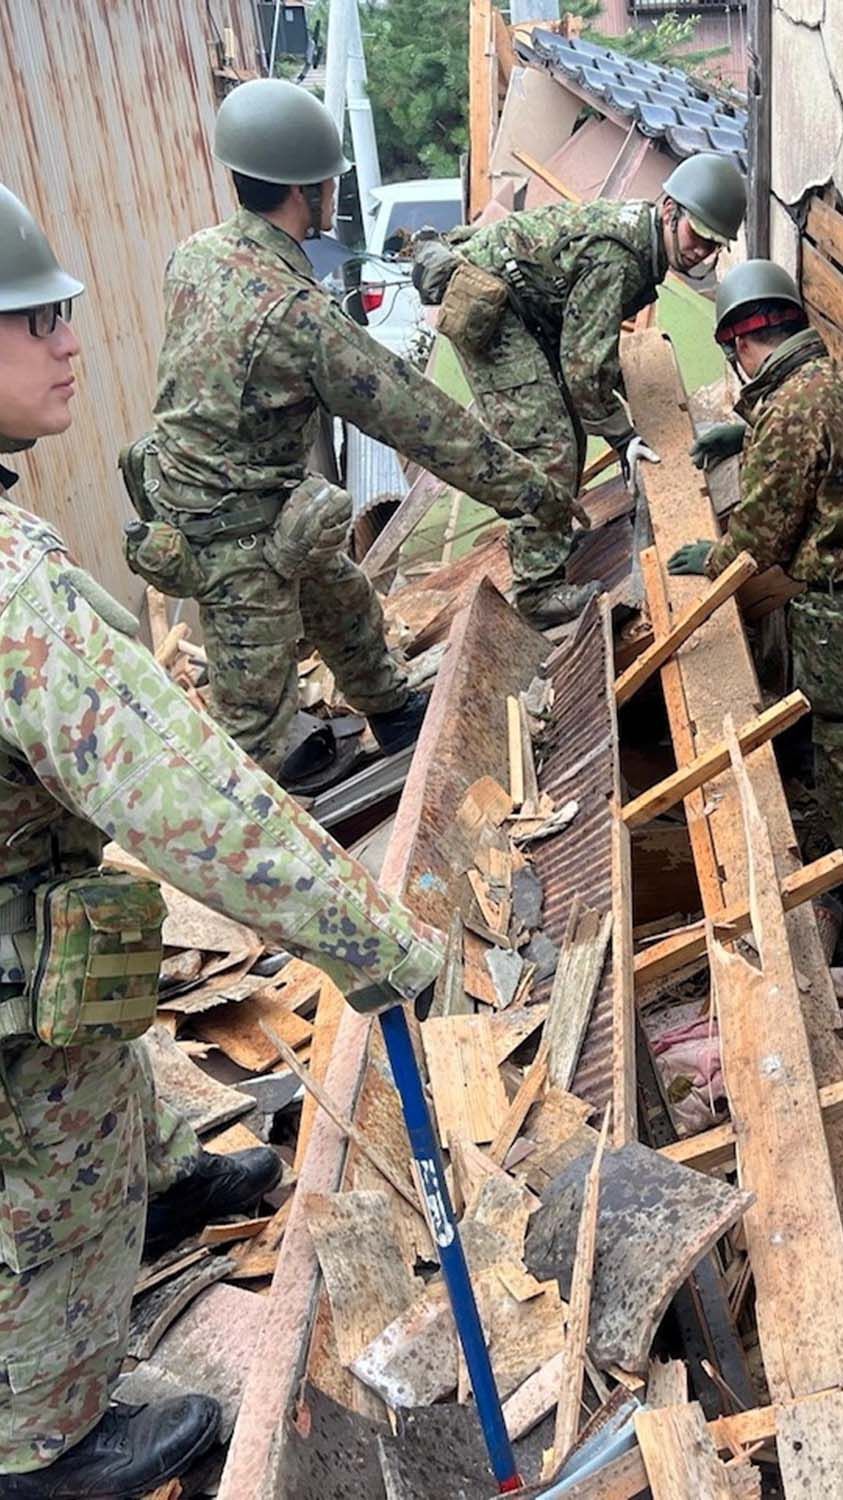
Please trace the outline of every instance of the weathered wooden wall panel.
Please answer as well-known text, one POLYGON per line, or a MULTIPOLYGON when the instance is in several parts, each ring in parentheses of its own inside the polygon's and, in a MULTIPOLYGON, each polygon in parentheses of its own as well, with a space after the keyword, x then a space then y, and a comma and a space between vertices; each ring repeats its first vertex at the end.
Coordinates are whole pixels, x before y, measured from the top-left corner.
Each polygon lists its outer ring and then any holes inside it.
POLYGON ((20 459, 19 503, 56 523, 83 564, 128 605, 137 608, 143 586, 124 568, 120 530, 131 511, 115 466, 119 447, 148 428, 162 325, 161 281, 166 258, 179 239, 230 212, 232 197, 225 173, 212 162, 208 145, 215 111, 214 42, 228 24, 235 31, 241 68, 255 65, 252 0, 53 0, 0 0, 0 66, 6 89, 0 180, 25 200, 44 225, 59 257, 88 287, 74 307, 74 323, 82 342, 73 428, 63 436, 46 440, 20 459))

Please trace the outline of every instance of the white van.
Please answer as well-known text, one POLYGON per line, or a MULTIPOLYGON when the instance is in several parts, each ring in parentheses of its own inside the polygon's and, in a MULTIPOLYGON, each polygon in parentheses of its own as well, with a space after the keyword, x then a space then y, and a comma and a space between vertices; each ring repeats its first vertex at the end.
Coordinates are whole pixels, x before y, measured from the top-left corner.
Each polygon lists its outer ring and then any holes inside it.
POLYGON ((381 187, 371 192, 377 206, 367 248, 369 255, 362 265, 361 298, 369 333, 379 342, 396 353, 405 353, 423 319, 421 302, 411 280, 411 259, 392 258, 403 231, 412 234, 428 227, 442 234, 463 222, 462 189, 460 178, 410 180, 381 187))

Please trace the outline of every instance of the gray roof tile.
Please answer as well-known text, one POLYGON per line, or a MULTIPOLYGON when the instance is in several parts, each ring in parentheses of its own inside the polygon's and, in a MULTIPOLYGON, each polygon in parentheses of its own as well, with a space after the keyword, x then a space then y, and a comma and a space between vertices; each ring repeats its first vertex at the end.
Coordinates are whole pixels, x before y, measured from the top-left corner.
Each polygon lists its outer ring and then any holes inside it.
POLYGON ((730 111, 721 101, 698 86, 681 69, 660 67, 581 39, 565 39, 537 25, 532 32, 532 45, 519 40, 515 48, 523 59, 550 70, 563 84, 566 78, 592 96, 598 106, 602 102, 637 126, 647 137, 663 139, 672 153, 681 158, 703 151, 716 151, 732 158, 746 172, 747 118, 745 110, 730 111))

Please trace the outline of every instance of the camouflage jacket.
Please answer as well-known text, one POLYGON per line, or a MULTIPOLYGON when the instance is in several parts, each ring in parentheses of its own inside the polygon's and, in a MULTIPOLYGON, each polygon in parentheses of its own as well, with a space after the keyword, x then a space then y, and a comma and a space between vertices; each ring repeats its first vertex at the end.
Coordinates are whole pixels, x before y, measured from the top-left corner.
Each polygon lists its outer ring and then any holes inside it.
POLYGON ((509 280, 508 262, 521 266, 528 283, 535 277, 544 316, 556 324, 561 365, 575 408, 588 431, 613 430, 622 412, 616 393, 621 386, 619 343, 622 322, 656 299, 657 289, 667 272, 667 262, 653 207, 650 203, 597 201, 583 206, 563 204, 514 213, 477 231, 458 247, 461 257, 509 280))
POLYGON ((743 549, 751 553, 761 570, 777 564, 795 579, 817 587, 843 582, 843 375, 829 356, 819 335, 808 329, 785 341, 767 358, 757 376, 744 389, 735 410, 750 429, 743 451, 740 478, 741 499, 730 517, 727 533, 708 558, 707 571, 712 579, 724 570, 743 549))
POLYGON ((508 514, 537 508, 548 484, 533 465, 507 447, 407 361, 379 346, 313 278, 311 265, 298 243, 260 216, 241 208, 230 220, 192 236, 173 253, 165 277, 166 332, 159 365, 155 428, 163 485, 159 498, 176 509, 207 510, 237 502, 237 497, 276 493, 286 481, 302 479, 316 434, 320 407, 395 448, 444 480, 508 514))
POLYGON ((90 601, 121 608, 70 560, 60 539, 42 521, 12 505, 0 487, 0 902, 13 900, 35 882, 96 865, 104 838, 115 840, 159 876, 213 908, 257 929, 271 944, 288 949, 329 971, 347 992, 387 980, 400 995, 413 998, 438 972, 442 955, 440 935, 380 891, 370 876, 207 717, 195 711, 142 644, 113 626, 90 601))

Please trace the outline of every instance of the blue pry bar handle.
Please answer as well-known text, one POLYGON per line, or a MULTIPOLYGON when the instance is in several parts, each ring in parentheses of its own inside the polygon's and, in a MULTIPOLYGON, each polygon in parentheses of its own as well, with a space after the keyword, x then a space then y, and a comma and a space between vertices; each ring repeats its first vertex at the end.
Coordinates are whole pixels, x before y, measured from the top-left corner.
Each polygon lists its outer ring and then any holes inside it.
POLYGON ((398 1005, 380 1013, 379 1017, 394 1080, 399 1093, 413 1156, 418 1164, 422 1186, 457 1329, 471 1380, 478 1414, 493 1471, 501 1493, 520 1489, 521 1483, 503 1416, 500 1400, 445 1177, 439 1146, 436 1140, 403 1008, 398 1005))

